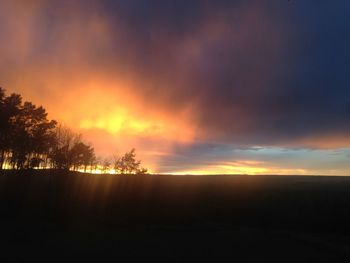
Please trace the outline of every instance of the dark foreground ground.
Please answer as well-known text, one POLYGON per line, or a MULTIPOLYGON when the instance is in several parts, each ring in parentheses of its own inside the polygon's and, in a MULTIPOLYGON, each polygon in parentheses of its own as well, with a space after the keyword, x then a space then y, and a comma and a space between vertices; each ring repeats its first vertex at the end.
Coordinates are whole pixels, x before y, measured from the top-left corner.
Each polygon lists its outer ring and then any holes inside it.
POLYGON ((208 176, 103 176, 99 175, 65 174, 56 171, 36 171, 23 174, 8 172, 0 177, 0 262, 7 262, 27 261, 31 259, 50 261, 59 260, 76 260, 80 262, 87 260, 102 262, 109 258, 122 262, 135 259, 169 262, 200 261, 210 259, 217 263, 229 258, 236 262, 350 262, 350 177, 208 176))

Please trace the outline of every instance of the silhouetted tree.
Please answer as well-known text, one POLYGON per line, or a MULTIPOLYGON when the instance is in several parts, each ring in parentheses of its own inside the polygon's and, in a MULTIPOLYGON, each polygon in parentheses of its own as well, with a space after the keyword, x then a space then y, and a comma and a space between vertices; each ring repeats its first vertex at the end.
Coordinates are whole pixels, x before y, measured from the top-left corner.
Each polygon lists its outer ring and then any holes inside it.
POLYGON ((55 139, 54 146, 51 152, 50 157, 52 164, 53 168, 58 169, 64 169, 69 170, 73 162, 73 158, 72 155, 71 150, 74 144, 80 142, 80 135, 75 134, 72 130, 65 126, 60 123, 55 130, 55 139))
POLYGON ((38 167, 44 160, 45 156, 49 153, 49 149, 55 133, 53 131, 56 125, 56 121, 52 121, 48 120, 46 110, 42 107, 37 107, 33 104, 29 102, 25 102, 21 107, 19 113, 13 119, 12 145, 11 162, 13 166, 18 169, 38 167))
MULTIPOLYGON (((93 173, 91 172, 96 171, 98 164, 98 160, 95 154, 95 152, 93 152, 93 155, 90 161, 89 168, 90 166, 90 173, 93 173)), ((86 167, 85 170, 86 172, 86 167)))
POLYGON ((102 172, 105 173, 106 173, 110 170, 111 164, 110 160, 107 158, 103 161, 102 168, 102 172))
POLYGON ((136 158, 136 151, 134 148, 129 152, 125 153, 123 156, 116 160, 114 165, 114 169, 121 174, 146 174, 148 170, 142 167, 141 166, 141 162, 139 159, 138 161, 134 158, 136 158))
POLYGON ((0 88, 0 169, 2 169, 7 155, 9 155, 12 147, 16 142, 13 137, 14 129, 14 124, 13 122, 15 117, 20 113, 22 100, 21 96, 17 94, 12 94, 9 96, 5 96, 5 90, 2 88, 0 88))
POLYGON ((63 125, 58 125, 55 131, 55 139, 54 146, 51 151, 50 158, 52 162, 53 168, 60 169, 64 169, 68 170, 70 169, 77 170, 82 167, 86 173, 87 166, 92 166, 96 160, 94 149, 93 147, 82 142, 82 138, 81 134, 77 134, 67 127, 63 125))
POLYGON ((143 167, 140 167, 136 172, 137 175, 143 175, 148 173, 148 169, 143 167))
POLYGON ((90 165, 94 158, 94 150, 91 146, 87 145, 82 142, 77 142, 79 143, 74 144, 71 150, 70 151, 70 155, 72 159, 72 161, 73 169, 76 170, 82 166, 84 167, 84 172, 86 172, 87 166, 90 165))
POLYGON ((37 107, 33 104, 29 102, 22 104, 22 100, 21 96, 17 94, 13 94, 6 96, 4 89, 0 88, 0 169, 3 169, 5 161, 13 166, 11 167, 18 169, 39 167, 42 162, 47 159, 54 137, 53 130, 56 126, 56 122, 52 120, 48 120, 46 110, 42 107, 37 107))

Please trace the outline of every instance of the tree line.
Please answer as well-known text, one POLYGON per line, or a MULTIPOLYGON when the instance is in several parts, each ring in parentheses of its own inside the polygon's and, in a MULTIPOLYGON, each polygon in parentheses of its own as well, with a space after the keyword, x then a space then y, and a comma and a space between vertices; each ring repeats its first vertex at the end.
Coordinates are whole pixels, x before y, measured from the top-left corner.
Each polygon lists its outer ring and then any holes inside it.
POLYGON ((115 157, 114 162, 114 166, 107 161, 100 163, 99 158, 96 158, 95 152, 93 147, 82 140, 82 135, 74 132, 70 129, 54 120, 48 119, 48 114, 42 106, 38 107, 32 103, 23 100, 21 95, 14 93, 7 95, 4 89, 0 87, 0 170, 5 169, 55 169, 93 171, 99 169, 106 172, 112 168, 119 174, 144 174, 148 171, 141 166, 141 162, 136 160, 135 148, 120 157, 115 157))

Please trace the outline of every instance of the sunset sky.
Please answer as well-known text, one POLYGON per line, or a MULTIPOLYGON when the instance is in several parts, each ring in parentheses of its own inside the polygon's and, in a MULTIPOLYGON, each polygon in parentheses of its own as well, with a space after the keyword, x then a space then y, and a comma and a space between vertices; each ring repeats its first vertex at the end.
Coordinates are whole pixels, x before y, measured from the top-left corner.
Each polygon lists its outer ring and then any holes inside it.
POLYGON ((350 1, 290 0, 239 0, 235 1, 177 0, 0 0, 0 86, 11 92, 20 93, 26 99, 46 108, 51 117, 82 133, 86 141, 92 143, 98 155, 106 157, 122 153, 134 147, 143 164, 155 173, 194 174, 327 174, 350 175, 350 1))

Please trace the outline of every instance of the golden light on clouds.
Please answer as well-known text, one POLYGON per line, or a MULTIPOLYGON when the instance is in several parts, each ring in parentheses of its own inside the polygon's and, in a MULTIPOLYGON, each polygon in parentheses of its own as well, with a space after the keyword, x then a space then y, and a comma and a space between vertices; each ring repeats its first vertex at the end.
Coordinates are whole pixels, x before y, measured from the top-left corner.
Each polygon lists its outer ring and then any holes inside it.
POLYGON ((116 136, 126 135, 130 136, 151 137, 184 143, 188 143, 192 142, 196 134, 195 126, 190 120, 191 113, 189 109, 185 109, 180 112, 173 113, 166 110, 154 107, 137 94, 132 87, 125 83, 118 82, 114 84, 112 81, 100 81, 96 83, 84 84, 79 87, 75 87, 66 98, 66 106, 61 108, 59 111, 62 115, 62 119, 75 128, 83 130, 98 129, 104 130, 109 133, 116 136), (75 101, 78 100, 77 107, 75 101))
POLYGON ((119 92, 115 89, 106 92, 106 88, 102 93, 99 89, 90 89, 88 94, 80 94, 79 109, 81 113, 77 113, 77 118, 73 121, 72 125, 77 125, 76 128, 85 129, 102 129, 114 135, 121 135, 125 134, 137 136, 156 136, 162 139, 173 140, 184 142, 191 142, 195 135, 195 129, 193 124, 187 118, 190 113, 185 111, 176 113, 176 114, 155 108, 148 104, 136 95, 130 95, 131 91, 123 90, 119 92))
POLYGON ((147 119, 135 117, 129 114, 125 108, 118 108, 113 111, 91 119, 83 119, 80 124, 79 128, 84 129, 92 129, 96 128, 105 130, 112 134, 116 135, 124 134, 146 136, 158 136, 161 138, 172 139, 183 142, 190 142, 194 136, 194 132, 190 128, 186 127, 180 128, 184 124, 180 123, 175 123, 171 120, 152 119, 154 118, 147 119))

